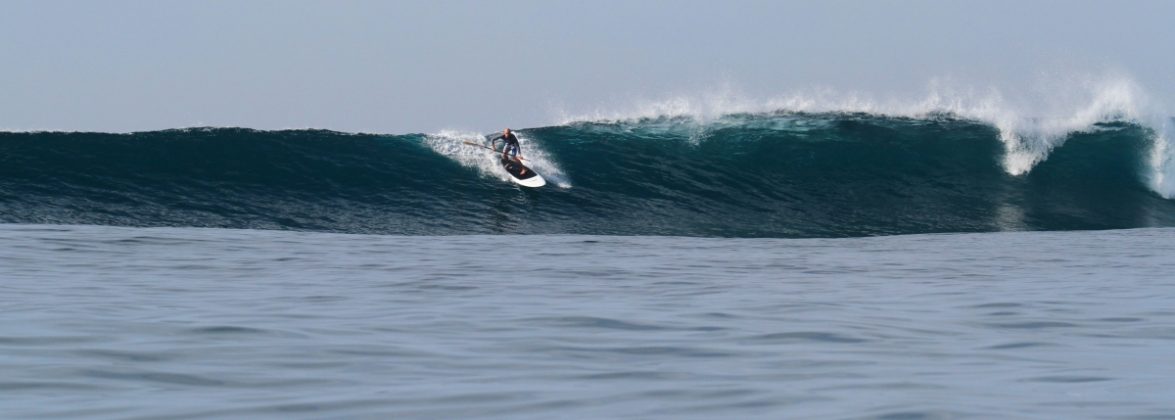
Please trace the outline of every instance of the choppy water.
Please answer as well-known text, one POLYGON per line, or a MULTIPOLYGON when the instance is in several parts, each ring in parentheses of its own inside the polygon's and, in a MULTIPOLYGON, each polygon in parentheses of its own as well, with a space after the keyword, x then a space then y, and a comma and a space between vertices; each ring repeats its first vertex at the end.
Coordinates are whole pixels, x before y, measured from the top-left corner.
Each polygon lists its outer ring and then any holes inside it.
POLYGON ((1175 418, 1175 256, 1175 229, 925 235, 837 239, 729 239, 668 237, 528 236, 412 237, 215 229, 0 225, 0 413, 10 418, 814 418, 1175 418))

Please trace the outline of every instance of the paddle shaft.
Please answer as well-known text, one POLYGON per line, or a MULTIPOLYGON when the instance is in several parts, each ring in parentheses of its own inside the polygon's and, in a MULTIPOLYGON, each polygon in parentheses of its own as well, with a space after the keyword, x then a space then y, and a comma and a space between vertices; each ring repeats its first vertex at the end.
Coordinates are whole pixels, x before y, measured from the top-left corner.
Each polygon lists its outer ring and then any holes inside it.
MULTIPOLYGON (((468 141, 463 141, 464 144, 478 147, 490 150, 496 152, 500 152, 490 147, 480 144, 468 141)), ((515 156, 520 160, 527 160, 521 156, 515 156)))

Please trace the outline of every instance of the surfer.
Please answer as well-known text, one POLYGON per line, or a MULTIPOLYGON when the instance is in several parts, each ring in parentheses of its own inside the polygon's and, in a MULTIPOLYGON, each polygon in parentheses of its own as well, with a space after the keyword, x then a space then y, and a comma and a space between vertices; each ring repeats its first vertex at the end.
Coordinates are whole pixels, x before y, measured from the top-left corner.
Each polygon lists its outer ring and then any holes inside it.
MULTIPOLYGON (((520 145, 517 138, 509 128, 505 128, 500 135, 491 140, 491 144, 496 145, 497 141, 501 140, 505 143, 502 148, 502 158, 503 163, 509 162, 516 163, 520 163, 520 145)), ((525 175, 527 171, 525 166, 520 165, 520 175, 525 175)))
POLYGON ((520 147, 518 139, 509 128, 505 128, 502 134, 491 140, 491 144, 495 145, 500 140, 504 142, 502 150, 502 160, 519 161, 518 155, 520 154, 520 147))

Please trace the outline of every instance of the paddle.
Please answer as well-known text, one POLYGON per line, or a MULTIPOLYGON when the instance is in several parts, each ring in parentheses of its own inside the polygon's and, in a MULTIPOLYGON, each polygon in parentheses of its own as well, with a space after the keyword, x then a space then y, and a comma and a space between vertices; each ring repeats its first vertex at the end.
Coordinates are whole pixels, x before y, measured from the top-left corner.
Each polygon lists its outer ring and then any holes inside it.
MULTIPOLYGON (((490 150, 495 152, 499 152, 499 151, 487 146, 480 144, 468 141, 463 141, 464 144, 478 147, 490 150)), ((528 160, 520 156, 515 156, 520 160, 528 160)))

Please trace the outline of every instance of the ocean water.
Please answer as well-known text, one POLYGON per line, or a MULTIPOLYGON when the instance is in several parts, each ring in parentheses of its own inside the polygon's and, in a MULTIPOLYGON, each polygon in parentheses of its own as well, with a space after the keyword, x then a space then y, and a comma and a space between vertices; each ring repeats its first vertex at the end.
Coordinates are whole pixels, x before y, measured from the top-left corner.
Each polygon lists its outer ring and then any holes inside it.
POLYGON ((573 234, 420 236, 209 228, 7 224, 0 229, 0 418, 817 418, 1065 418, 1136 419, 1175 418, 1175 255, 1175 230, 1164 228, 1095 231, 955 233, 848 238, 741 238, 577 235, 573 234))
POLYGON ((530 166, 552 182, 541 190, 521 189, 507 181, 505 171, 483 150, 464 143, 484 140, 481 133, 355 134, 318 130, 263 131, 235 128, 197 128, 135 133, 0 132, 0 223, 238 228, 406 235, 529 234, 809 238, 935 233, 1175 227, 1175 202, 1168 182, 1175 179, 1175 147, 1169 147, 1162 128, 1130 120, 1097 120, 1051 137, 1011 133, 990 123, 946 115, 901 118, 873 113, 775 113, 727 116, 713 120, 674 117, 612 122, 586 122, 517 130, 530 166))
POLYGON ((484 141, 484 133, 452 131, 392 134, 206 127, 130 133, 0 132, 0 418, 586 418, 1175 419, 1175 292, 1175 155, 1168 117, 1154 117, 1129 83, 1109 86, 1054 113, 939 98, 909 108, 788 106, 751 112, 669 113, 588 120, 517 130, 528 164, 550 182, 540 190, 517 187, 488 153, 464 143, 484 141))

